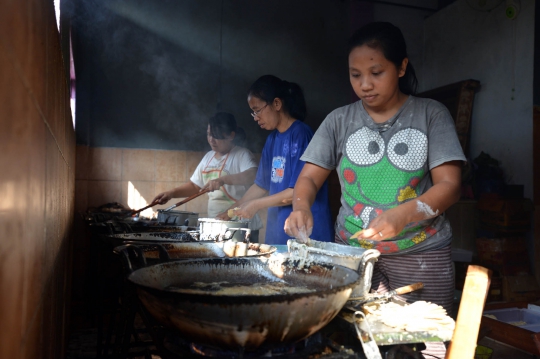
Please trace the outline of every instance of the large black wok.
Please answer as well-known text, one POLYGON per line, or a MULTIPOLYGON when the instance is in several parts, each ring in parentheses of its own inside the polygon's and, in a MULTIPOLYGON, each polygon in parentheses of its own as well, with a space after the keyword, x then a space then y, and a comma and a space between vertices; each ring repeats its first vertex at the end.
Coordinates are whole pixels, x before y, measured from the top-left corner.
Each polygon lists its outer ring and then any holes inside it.
POLYGON ((281 257, 266 258, 232 258, 179 261, 159 264, 139 269, 130 274, 128 279, 137 286, 138 296, 150 314, 163 325, 176 329, 185 337, 195 342, 226 349, 251 351, 260 347, 269 348, 298 341, 313 334, 333 319, 345 304, 354 286, 358 284, 359 276, 355 271, 344 267, 325 264, 315 264, 299 269, 281 257), (250 285, 255 284, 254 288, 260 288, 269 282, 278 283, 284 281, 294 287, 306 286, 314 292, 304 293, 248 294, 237 293, 221 295, 219 288, 233 288, 237 285, 250 285), (190 288, 198 288, 193 292, 189 292, 190 288))

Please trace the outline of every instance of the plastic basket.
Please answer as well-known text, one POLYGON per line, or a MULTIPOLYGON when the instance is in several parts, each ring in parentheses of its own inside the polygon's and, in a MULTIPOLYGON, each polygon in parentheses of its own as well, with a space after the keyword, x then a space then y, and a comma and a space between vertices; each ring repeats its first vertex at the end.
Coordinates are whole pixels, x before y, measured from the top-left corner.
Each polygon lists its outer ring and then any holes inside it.
POLYGON ((479 345, 476 347, 474 359, 490 359, 493 353, 493 349, 483 346, 479 345))

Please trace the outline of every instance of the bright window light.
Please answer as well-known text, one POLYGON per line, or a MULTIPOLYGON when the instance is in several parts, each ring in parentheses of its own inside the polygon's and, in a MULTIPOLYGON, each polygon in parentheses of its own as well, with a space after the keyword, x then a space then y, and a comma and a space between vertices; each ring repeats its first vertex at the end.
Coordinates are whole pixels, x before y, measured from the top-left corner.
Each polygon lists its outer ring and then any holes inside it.
MULTIPOLYGON (((139 192, 130 180, 128 183, 128 200, 127 200, 129 208, 134 209, 139 209, 144 207, 149 204, 143 196, 139 192)), ((140 216, 151 218, 154 214, 153 209, 149 208, 139 213, 139 217, 140 216)))
POLYGON ((55 14, 58 31, 60 31, 60 0, 54 0, 54 2, 55 14))
POLYGON ((75 69, 73 57, 72 39, 71 34, 71 30, 70 33, 69 43, 70 51, 70 104, 72 117, 73 127, 75 130, 76 126, 76 116, 75 118, 76 110, 76 82, 75 69))
POLYGON ((71 112, 72 116, 73 128, 75 128, 75 110, 76 102, 74 97, 71 97, 70 102, 71 112))

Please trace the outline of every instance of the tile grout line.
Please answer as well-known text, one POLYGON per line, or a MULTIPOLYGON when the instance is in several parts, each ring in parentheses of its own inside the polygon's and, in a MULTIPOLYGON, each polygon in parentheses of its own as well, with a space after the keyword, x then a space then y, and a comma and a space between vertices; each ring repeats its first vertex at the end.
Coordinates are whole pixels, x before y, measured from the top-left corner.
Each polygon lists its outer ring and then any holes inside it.
POLYGON ((6 47, 4 42, 2 40, 2 46, 10 59, 15 69, 32 100, 38 112, 53 138, 62 157, 67 166, 71 169, 71 167, 63 153, 56 138, 37 101, 32 90, 31 89, 25 77, 22 72, 22 70, 18 64, 12 52, 6 47))

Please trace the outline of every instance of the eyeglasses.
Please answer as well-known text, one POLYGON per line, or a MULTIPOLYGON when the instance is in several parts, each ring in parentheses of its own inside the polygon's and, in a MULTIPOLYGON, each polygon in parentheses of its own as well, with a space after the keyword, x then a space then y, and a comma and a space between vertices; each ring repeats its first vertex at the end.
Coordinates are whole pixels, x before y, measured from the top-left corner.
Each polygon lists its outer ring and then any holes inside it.
POLYGON ((268 102, 267 104, 263 106, 263 107, 258 110, 251 113, 251 116, 255 118, 256 116, 260 116, 259 115, 262 111, 264 108, 268 106, 268 102))

